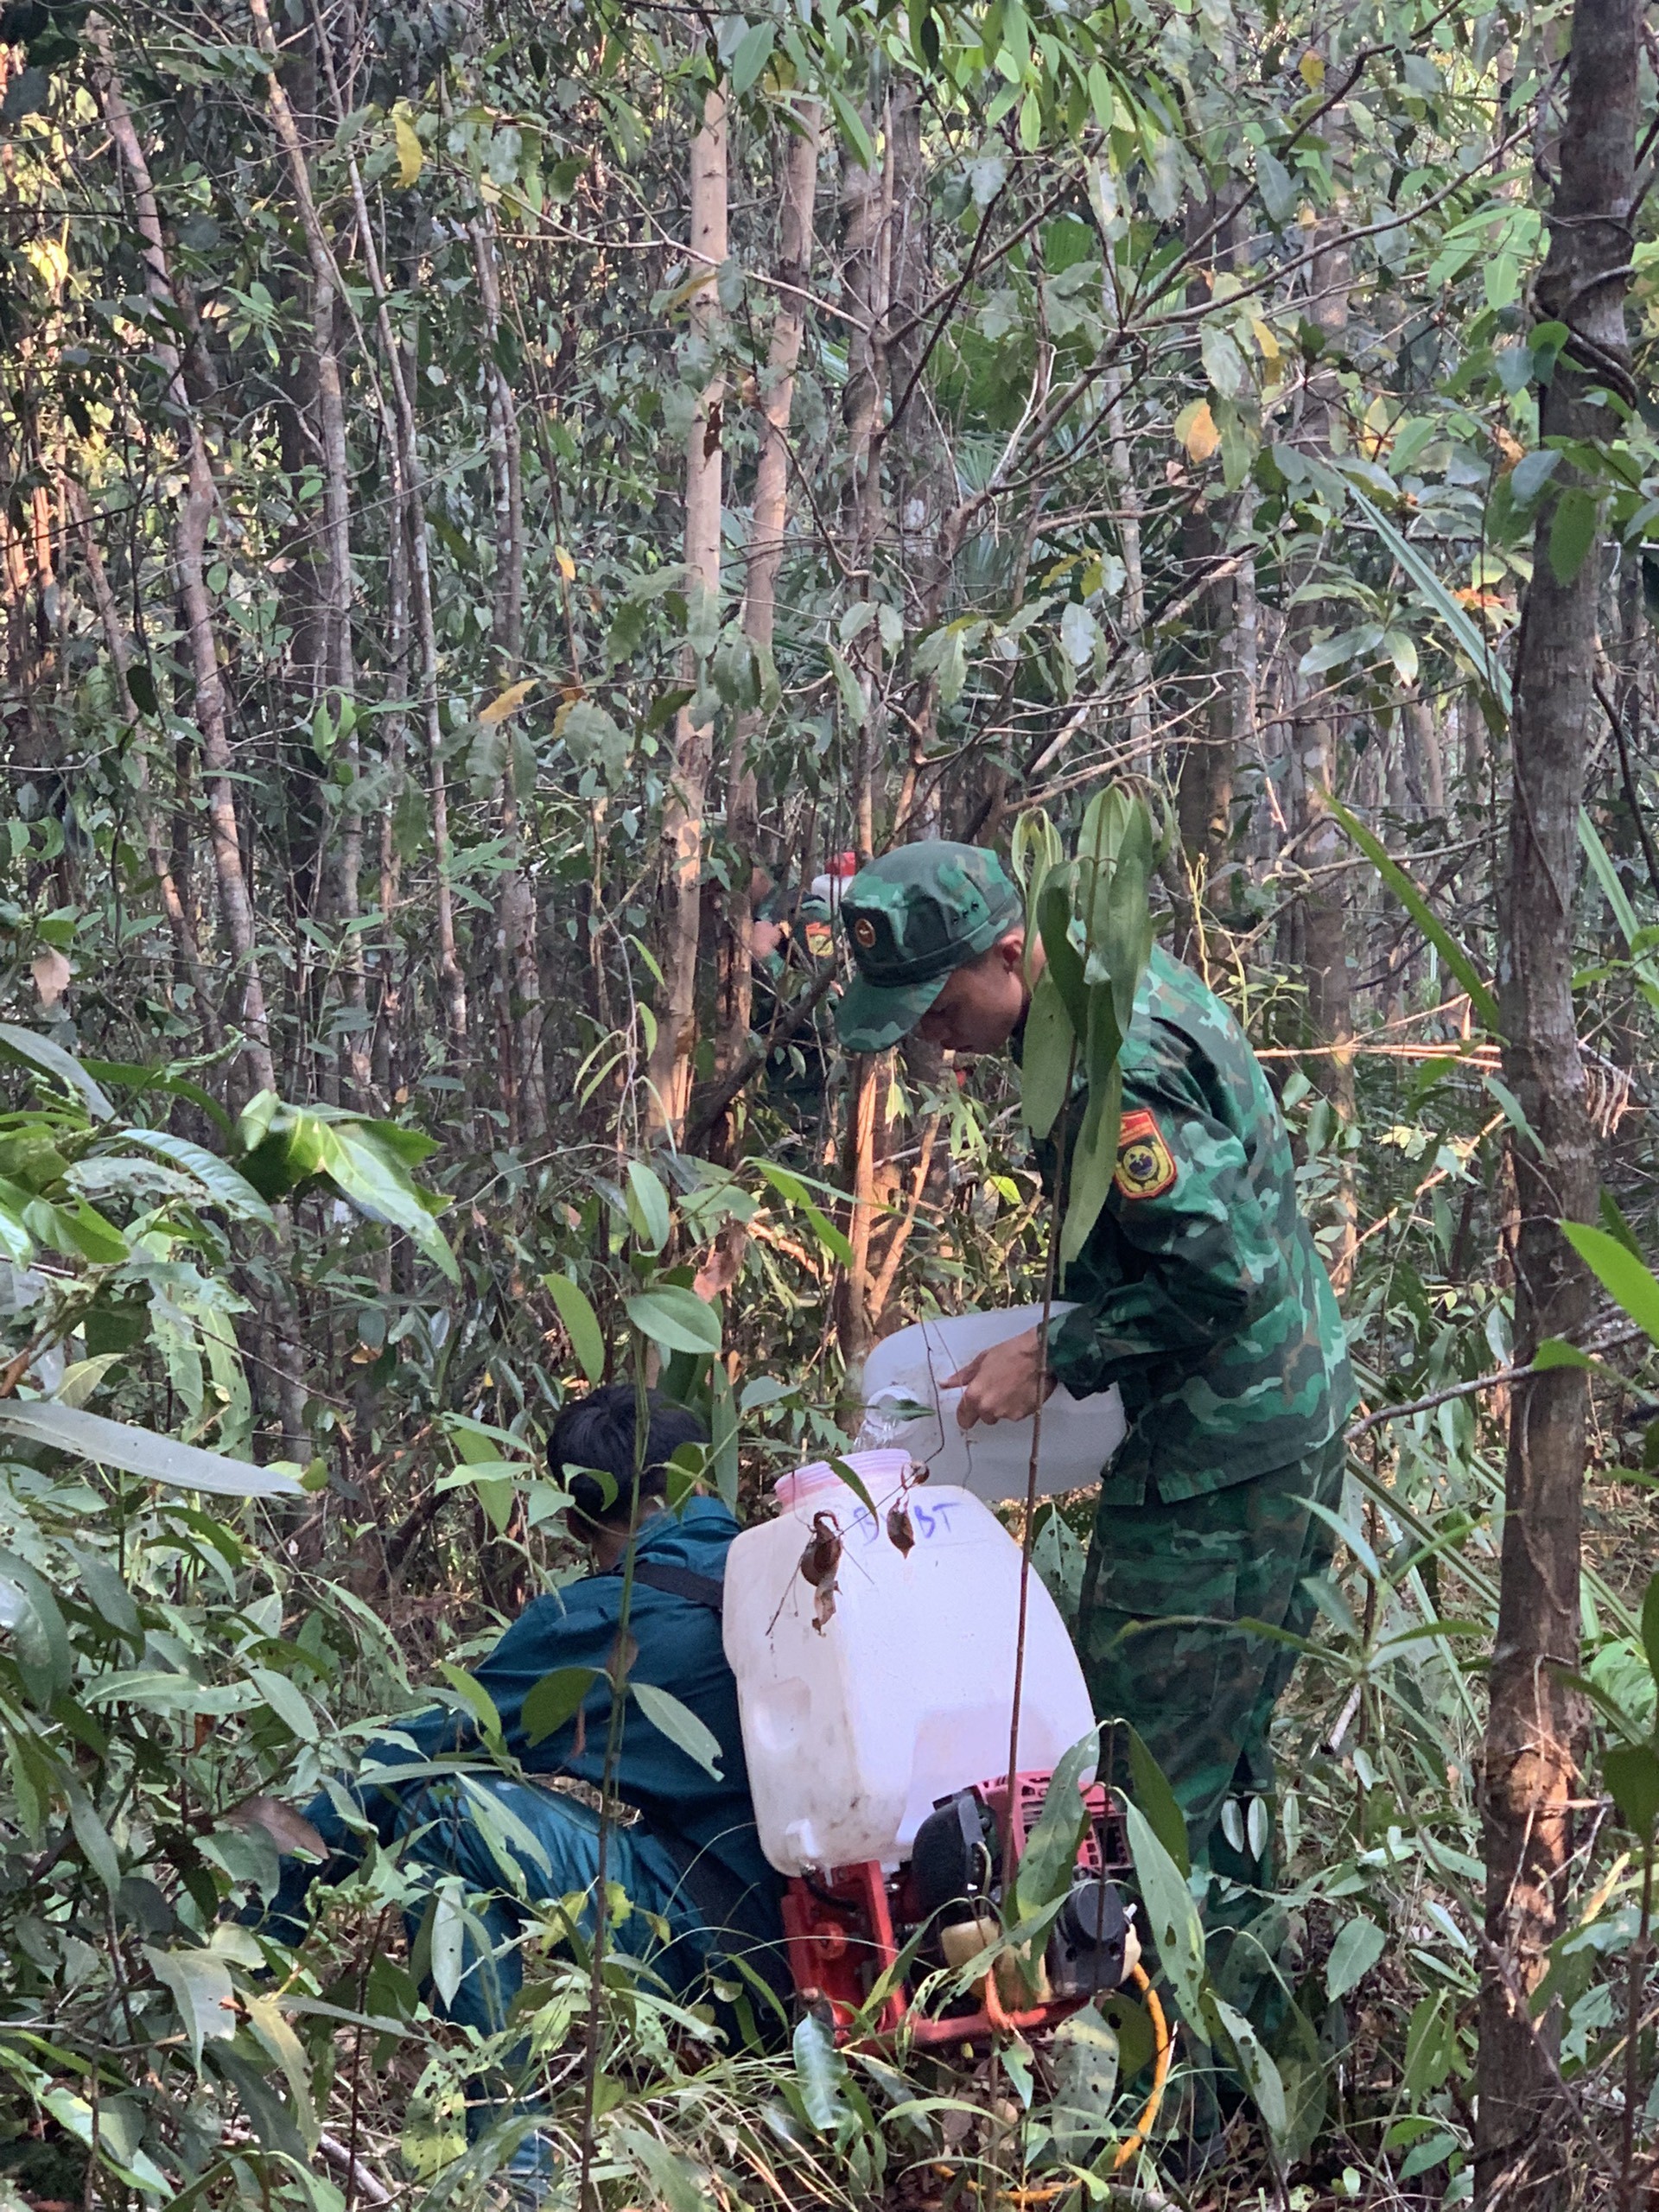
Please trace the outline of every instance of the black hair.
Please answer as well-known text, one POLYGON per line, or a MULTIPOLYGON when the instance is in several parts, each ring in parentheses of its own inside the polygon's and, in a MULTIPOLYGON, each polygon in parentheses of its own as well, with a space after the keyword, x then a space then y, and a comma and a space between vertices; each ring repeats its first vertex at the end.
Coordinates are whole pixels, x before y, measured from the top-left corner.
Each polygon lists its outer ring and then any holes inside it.
MULTIPOLYGON (((636 1476, 636 1391, 632 1382, 607 1384, 563 1407, 553 1426, 549 1454, 555 1479, 564 1479, 577 1513, 589 1522, 628 1523, 633 1516, 636 1476), (563 1476, 565 1468, 598 1471, 563 1476), (609 1477, 609 1485, 597 1477, 609 1477)), ((667 1463, 682 1445, 707 1443, 708 1431, 695 1412, 652 1391, 647 1396, 649 1427, 638 1486, 641 1500, 660 1499, 665 1491, 667 1463)))

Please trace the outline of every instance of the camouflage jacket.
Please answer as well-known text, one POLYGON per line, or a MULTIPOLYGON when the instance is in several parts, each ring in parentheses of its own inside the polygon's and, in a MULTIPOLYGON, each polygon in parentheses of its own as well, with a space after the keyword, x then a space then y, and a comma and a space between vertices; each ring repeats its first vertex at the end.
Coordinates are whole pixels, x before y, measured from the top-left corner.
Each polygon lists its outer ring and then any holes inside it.
MULTIPOLYGON (((1325 1441, 1344 1423, 1354 1401, 1345 1336, 1329 1280, 1298 1208, 1294 1166, 1287 1128, 1262 1068, 1235 1019, 1190 970, 1154 948, 1122 1056, 1124 1092, 1117 1169, 1107 1205, 1063 1287, 1078 1308, 1052 1325, 1051 1366, 1077 1395, 1120 1386, 1128 1432, 1101 1489, 1103 1504, 1139 1504, 1150 1491, 1166 1503, 1202 1495, 1287 1465, 1325 1441)), ((1052 1141, 1036 1147, 1046 1188, 1055 1190, 1056 1150, 1052 1141)), ((1073 1133, 1081 1119, 1080 1098, 1064 1119, 1073 1133)))

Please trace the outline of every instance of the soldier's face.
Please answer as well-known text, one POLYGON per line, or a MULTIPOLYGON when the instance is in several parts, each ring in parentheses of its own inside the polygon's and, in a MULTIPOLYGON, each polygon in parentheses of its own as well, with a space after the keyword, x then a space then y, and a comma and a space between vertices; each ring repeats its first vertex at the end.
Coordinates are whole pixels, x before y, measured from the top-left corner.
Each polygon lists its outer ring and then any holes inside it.
POLYGON ((952 973, 937 1000, 918 1024, 916 1033, 927 1042, 957 1053, 994 1052, 1005 1049, 1024 1012, 1028 996, 1023 974, 1024 931, 1015 930, 982 955, 952 973))

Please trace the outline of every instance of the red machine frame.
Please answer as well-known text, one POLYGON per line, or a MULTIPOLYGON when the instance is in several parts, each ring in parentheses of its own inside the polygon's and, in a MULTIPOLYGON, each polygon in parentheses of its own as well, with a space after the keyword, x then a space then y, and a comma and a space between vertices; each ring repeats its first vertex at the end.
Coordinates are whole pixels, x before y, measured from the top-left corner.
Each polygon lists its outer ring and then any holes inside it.
MULTIPOLYGON (((873 1990, 894 1965, 901 1949, 894 1925, 912 1926, 922 1917, 908 1864, 890 1876, 874 1861, 789 1881, 781 1905, 792 1980, 803 2004, 829 2003, 836 2042, 847 2041, 873 1990)), ((906 2028, 912 2043, 926 2048, 990 2041, 998 2032, 1054 2024, 1088 2001, 1082 1994, 1054 1998, 1012 2013, 1003 2006, 992 1973, 976 2011, 938 2016, 914 2005, 900 1981, 889 1990, 874 2022, 862 2031, 874 2041, 894 2037, 906 2028)), ((997 1823, 1005 1868, 1016 1868, 1045 1799, 1051 1776, 1043 1771, 1019 1773, 1011 1793, 1005 1777, 970 1785, 997 1823)), ((1076 1863, 1084 1874, 1116 1876, 1128 1872, 1128 1851, 1116 1847, 1117 1818, 1107 1787, 1096 1783, 1082 1794, 1090 1821, 1076 1863)))

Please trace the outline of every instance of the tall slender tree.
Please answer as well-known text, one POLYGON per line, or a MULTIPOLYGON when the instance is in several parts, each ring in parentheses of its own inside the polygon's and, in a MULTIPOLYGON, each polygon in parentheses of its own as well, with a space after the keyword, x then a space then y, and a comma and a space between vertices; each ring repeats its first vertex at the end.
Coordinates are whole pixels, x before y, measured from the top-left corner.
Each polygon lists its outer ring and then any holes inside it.
MULTIPOLYGON (((1516 1385, 1510 1420, 1500 1605, 1484 1761, 1487 1960, 1481 1999, 1476 2181, 1481 2202, 1539 2211, 1567 2202, 1571 2179, 1560 2098, 1558 2007, 1534 2021, 1530 2005, 1561 1928, 1582 1738, 1582 1710, 1567 1680, 1579 1656, 1580 1530, 1587 1393, 1582 1372, 1555 1367, 1516 1385)), ((1559 466, 1541 508, 1516 660, 1507 879, 1503 887, 1499 974, 1504 1071, 1534 1135, 1515 1139, 1512 1154, 1520 1219, 1515 1253, 1515 1358, 1528 1364, 1545 1338, 1571 1336, 1588 1318, 1591 1283, 1558 1224, 1593 1215, 1598 1179, 1573 1008, 1573 905, 1585 772, 1599 707, 1594 694, 1602 569, 1598 550, 1557 527, 1565 500, 1582 505, 1595 487, 1580 472, 1559 466)), ((1576 0, 1548 261, 1535 287, 1540 315, 1565 326, 1568 338, 1540 397, 1541 435, 1594 448, 1618 433, 1618 407, 1636 404, 1624 304, 1630 261, 1641 14, 1636 0, 1576 0)))
MULTIPOLYGON (((721 318, 717 280, 728 252, 728 117, 725 89, 717 84, 704 93, 702 120, 691 150, 690 243, 695 286, 689 309, 691 333, 706 360, 706 372, 688 437, 684 517, 684 554, 690 596, 701 602, 702 623, 719 598, 723 471, 722 417, 726 381, 719 353, 721 318)), ((649 1064, 648 1126, 677 1137, 683 1128, 693 1072, 705 809, 712 762, 714 727, 695 700, 677 711, 672 788, 664 810, 662 836, 665 890, 658 1027, 649 1064)), ((696 672, 689 645, 684 678, 695 684, 696 672)))

